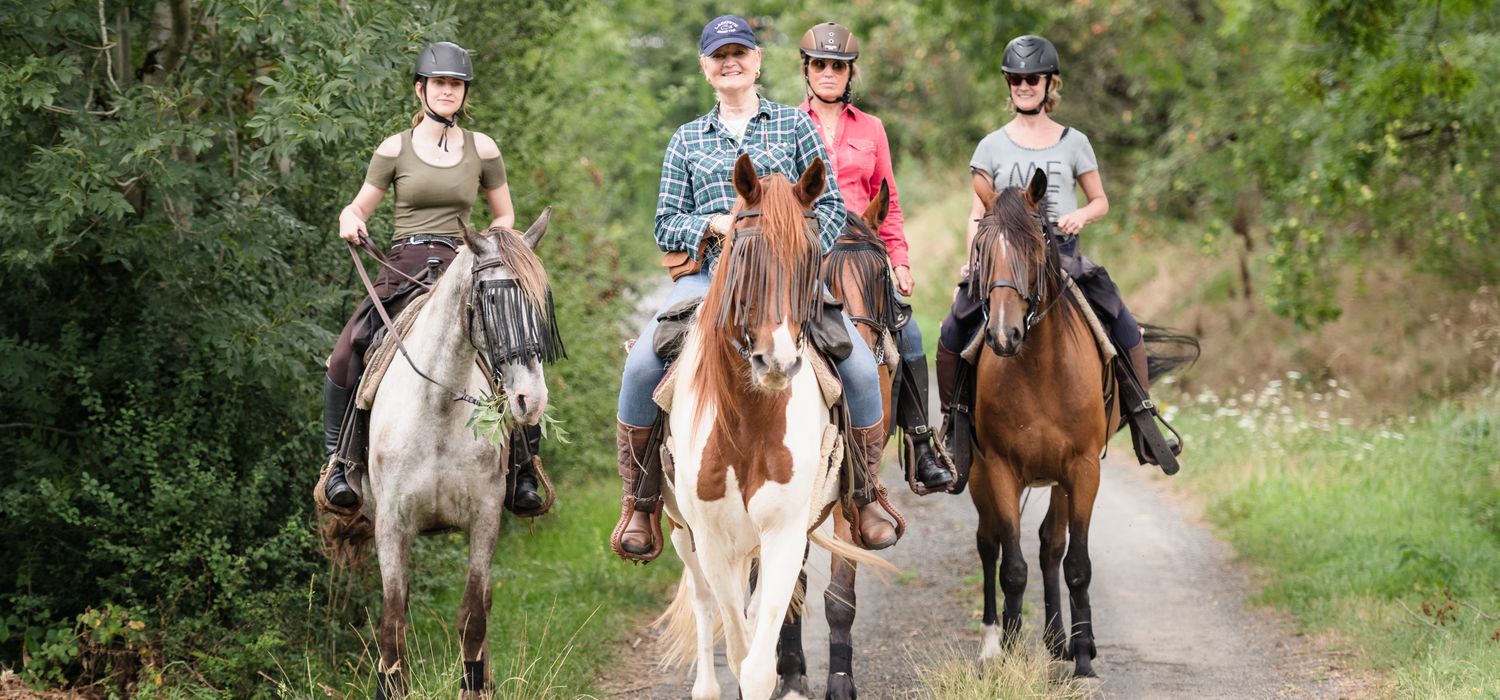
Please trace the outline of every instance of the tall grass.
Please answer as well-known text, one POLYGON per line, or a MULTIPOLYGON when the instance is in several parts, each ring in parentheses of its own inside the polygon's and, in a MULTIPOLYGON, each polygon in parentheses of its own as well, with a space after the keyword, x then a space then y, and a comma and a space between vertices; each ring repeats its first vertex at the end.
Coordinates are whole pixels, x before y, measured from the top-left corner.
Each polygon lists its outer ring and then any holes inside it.
POLYGON ((1071 677, 1072 664, 1053 661, 1038 638, 1024 638, 1019 640, 1014 649, 994 658, 981 662, 975 661, 972 648, 952 644, 929 651, 925 657, 911 659, 923 687, 919 696, 927 700, 972 700, 978 698, 993 700, 1072 700, 1090 697, 1095 686, 1089 681, 1071 677))
POLYGON ((1175 421, 1194 440, 1179 481, 1207 499, 1209 514, 1242 556, 1266 572, 1261 601, 1287 609, 1307 631, 1332 633, 1361 650, 1362 663, 1387 675, 1385 694, 1407 697, 1493 696, 1500 691, 1500 386, 1493 385, 1438 404, 1431 412, 1364 426, 1345 416, 1351 395, 1332 380, 1314 381, 1293 372, 1258 389, 1222 396, 1208 390, 1179 398, 1175 421))

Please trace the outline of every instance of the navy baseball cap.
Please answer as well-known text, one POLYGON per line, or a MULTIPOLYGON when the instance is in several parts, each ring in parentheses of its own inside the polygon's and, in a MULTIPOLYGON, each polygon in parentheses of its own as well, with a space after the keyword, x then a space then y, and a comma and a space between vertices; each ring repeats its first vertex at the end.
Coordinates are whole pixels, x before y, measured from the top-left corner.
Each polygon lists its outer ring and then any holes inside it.
POLYGON ((752 48, 758 48, 754 34, 747 21, 736 15, 723 15, 712 20, 703 28, 700 40, 700 54, 706 56, 723 46, 729 44, 739 44, 752 48))

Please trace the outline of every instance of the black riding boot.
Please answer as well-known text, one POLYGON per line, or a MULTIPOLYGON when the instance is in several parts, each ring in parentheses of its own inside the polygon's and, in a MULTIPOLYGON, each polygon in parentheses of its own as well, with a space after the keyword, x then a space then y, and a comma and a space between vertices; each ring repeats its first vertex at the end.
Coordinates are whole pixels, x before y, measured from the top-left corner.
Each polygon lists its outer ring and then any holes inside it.
POLYGON ((1121 377, 1121 395, 1126 421, 1131 431, 1133 443, 1141 463, 1158 464, 1167 475, 1175 474, 1179 467, 1176 457, 1181 453, 1180 442, 1163 434, 1156 422, 1157 416, 1155 405, 1149 398, 1148 354, 1144 343, 1140 343, 1124 352, 1122 369, 1130 373, 1130 378, 1121 377), (1133 384, 1139 386, 1139 392, 1128 379, 1135 379, 1133 384))
MULTIPOLYGON (((325 375, 323 412, 325 455, 332 456, 338 449, 339 441, 352 398, 353 390, 339 386, 325 375)), ((330 503, 341 508, 351 508, 358 505, 358 497, 345 478, 344 465, 335 461, 328 476, 325 488, 325 496, 330 503)))
POLYGON ((926 356, 910 359, 902 358, 901 363, 903 378, 897 411, 898 423, 911 441, 911 449, 907 464, 915 464, 915 479, 921 482, 929 492, 940 490, 954 480, 954 474, 941 463, 932 443, 933 433, 929 425, 928 406, 930 392, 926 356))
POLYGON ((510 433, 510 481, 504 506, 518 516, 531 517, 540 514, 544 501, 538 490, 538 479, 534 460, 539 459, 539 451, 542 429, 538 426, 515 427, 510 433))
POLYGON ((941 406, 945 415, 943 437, 956 472, 956 479, 949 489, 949 493, 960 494, 966 487, 972 461, 972 413, 975 369, 957 353, 949 351, 939 343, 936 361, 941 406))

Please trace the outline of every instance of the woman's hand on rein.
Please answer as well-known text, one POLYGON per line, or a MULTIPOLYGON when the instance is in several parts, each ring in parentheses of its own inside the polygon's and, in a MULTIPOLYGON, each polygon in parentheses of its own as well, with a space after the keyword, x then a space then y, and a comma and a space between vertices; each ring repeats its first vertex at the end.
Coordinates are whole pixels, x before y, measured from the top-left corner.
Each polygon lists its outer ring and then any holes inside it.
POLYGON ((720 236, 727 236, 730 232, 734 223, 734 218, 732 214, 727 213, 723 213, 713 217, 710 221, 709 227, 710 231, 720 236))
POLYGON ((1077 210, 1059 218, 1056 225, 1059 231, 1069 235, 1077 235, 1088 222, 1082 210, 1077 210))
POLYGON ((366 226, 364 221, 358 219, 358 217, 346 214, 340 217, 340 224, 339 237, 349 243, 353 243, 357 244, 361 239, 368 236, 366 226))

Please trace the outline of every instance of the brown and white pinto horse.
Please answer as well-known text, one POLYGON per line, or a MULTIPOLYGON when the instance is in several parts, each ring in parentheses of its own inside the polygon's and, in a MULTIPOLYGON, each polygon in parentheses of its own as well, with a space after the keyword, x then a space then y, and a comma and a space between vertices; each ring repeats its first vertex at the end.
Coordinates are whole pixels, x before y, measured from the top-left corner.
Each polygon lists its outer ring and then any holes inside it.
POLYGON ((676 469, 664 485, 665 511, 674 524, 673 543, 685 566, 676 602, 663 616, 670 656, 696 656, 697 671, 691 697, 699 700, 721 696, 714 670, 715 632, 720 625, 726 640, 728 664, 747 700, 769 699, 776 681, 777 634, 791 601, 809 541, 867 564, 881 560, 810 531, 835 500, 838 468, 821 454, 834 429, 811 363, 821 361, 807 342, 808 328, 821 308, 820 260, 822 252, 809 211, 825 185, 823 161, 815 160, 794 185, 778 173, 759 179, 749 158, 742 155, 735 164, 736 222, 674 371, 679 378, 672 390, 668 445, 676 469), (753 597, 746 603, 753 563, 759 558, 753 597), (687 600, 696 624, 688 625, 687 600))
POLYGON ((979 515, 976 541, 983 574, 984 608, 981 660, 998 654, 1018 637, 1027 569, 1020 547, 1020 500, 1025 487, 1052 486, 1050 504, 1040 530, 1041 566, 1044 588, 1044 640, 1055 657, 1073 659, 1077 676, 1093 676, 1091 661, 1096 653, 1088 592, 1091 576, 1088 542, 1089 525, 1100 478, 1100 457, 1117 417, 1117 405, 1105 406, 1103 390, 1107 369, 1060 265, 1057 242, 1043 232, 1041 218, 1047 190, 1046 173, 1038 169, 1025 190, 1011 186, 997 193, 986 176, 974 176, 974 189, 987 208, 971 247, 969 293, 983 299, 987 313, 983 351, 978 361, 974 428, 976 453, 970 493, 979 515), (1063 625, 1060 600, 1059 563, 1070 593, 1071 644, 1063 625), (1004 618, 998 617, 995 592, 997 561, 1004 598, 1004 618))

